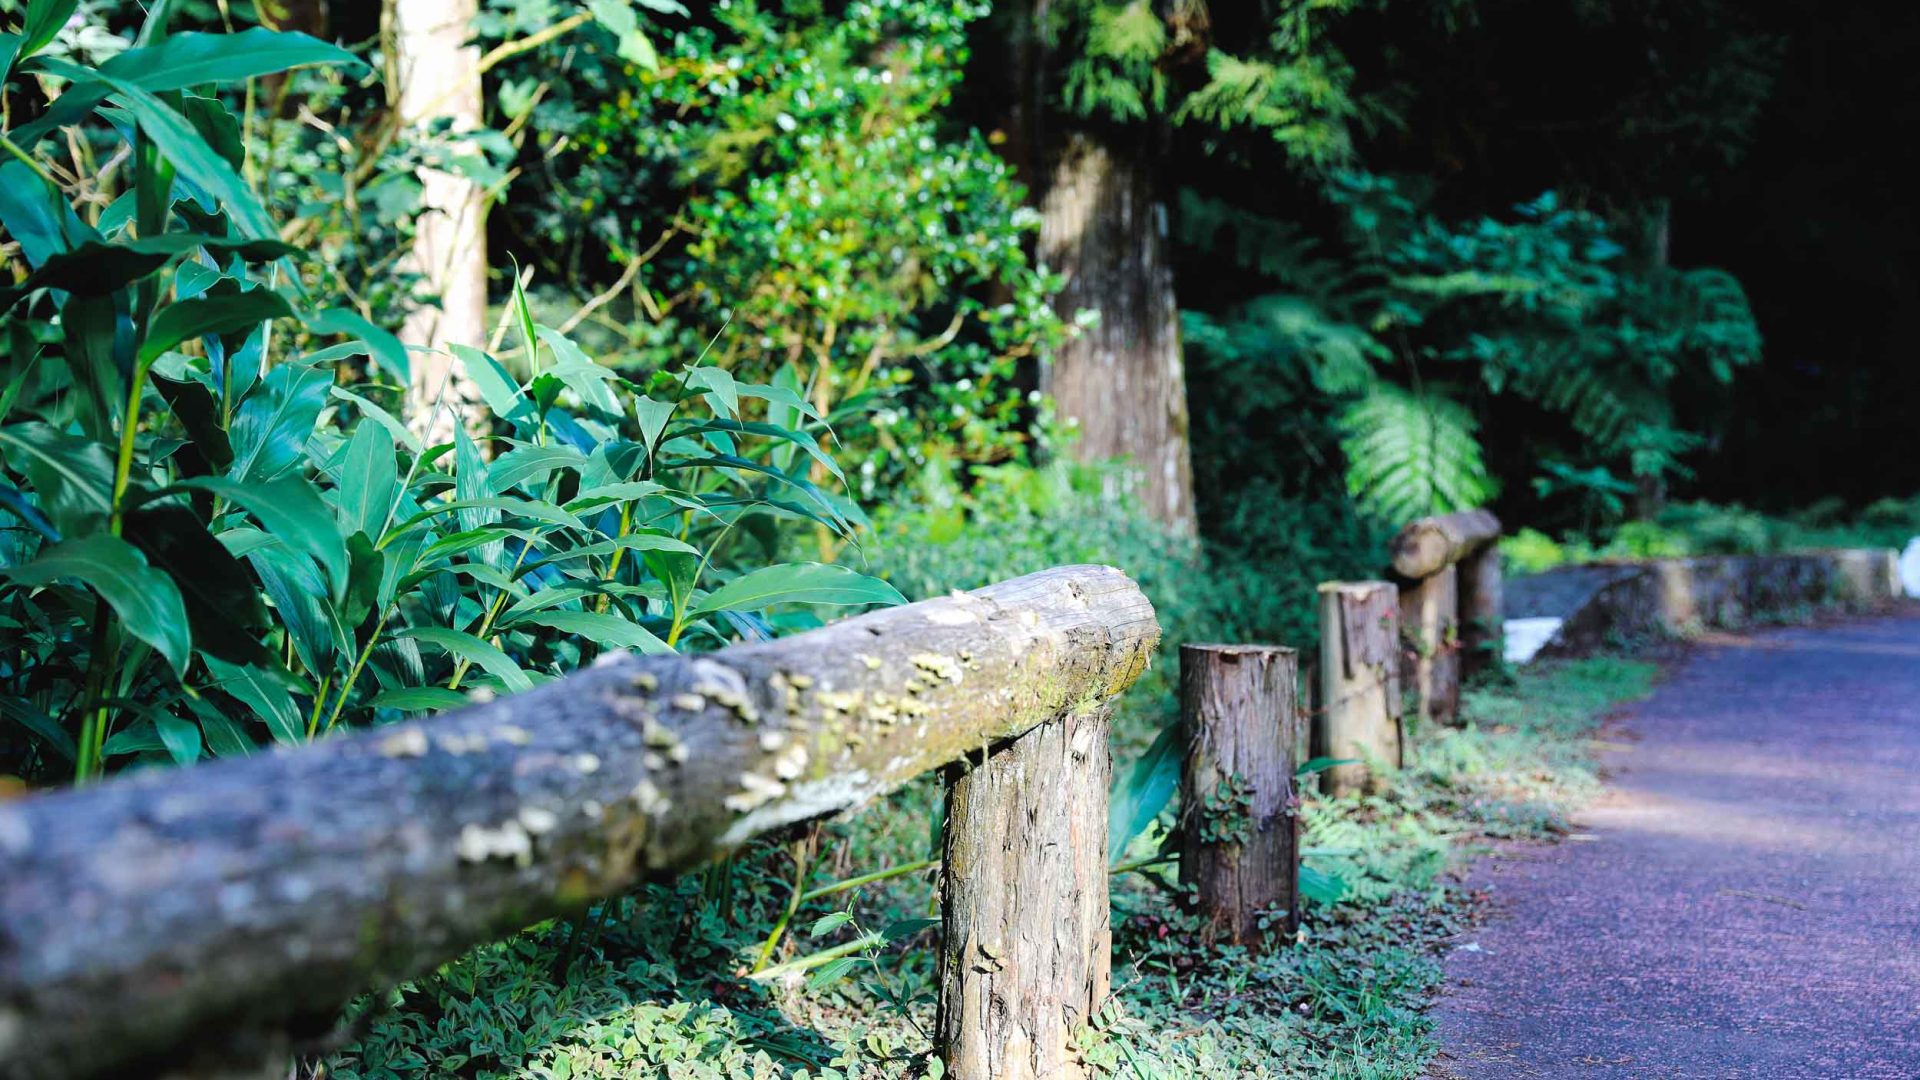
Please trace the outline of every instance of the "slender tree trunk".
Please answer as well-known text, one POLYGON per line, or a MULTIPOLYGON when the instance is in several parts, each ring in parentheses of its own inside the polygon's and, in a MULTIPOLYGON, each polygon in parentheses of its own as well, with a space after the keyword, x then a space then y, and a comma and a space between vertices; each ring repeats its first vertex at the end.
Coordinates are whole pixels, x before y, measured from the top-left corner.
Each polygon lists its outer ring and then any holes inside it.
MULTIPOLYGON (((403 342, 437 351, 414 354, 408 401, 409 422, 429 444, 451 441, 456 424, 484 426, 486 414, 477 388, 445 350, 451 344, 483 346, 487 327, 486 197, 478 185, 466 177, 433 167, 417 172, 423 187, 409 269, 421 276, 418 306, 409 314, 399 334, 403 342)), ((477 0, 392 0, 401 123, 413 128, 450 120, 455 132, 474 130, 482 123, 482 95, 478 46, 469 43, 471 23, 477 13, 477 0)))
POLYGON ((1195 529, 1185 381, 1168 243, 1167 208, 1156 199, 1151 172, 1132 154, 1086 133, 1067 134, 1052 164, 1049 184, 1041 203, 1040 261, 1068 278, 1055 306, 1069 320, 1083 310, 1098 311, 1098 322, 1057 351, 1042 380, 1063 418, 1077 425, 1076 456, 1089 463, 1123 457, 1142 508, 1153 517, 1186 532, 1195 529))

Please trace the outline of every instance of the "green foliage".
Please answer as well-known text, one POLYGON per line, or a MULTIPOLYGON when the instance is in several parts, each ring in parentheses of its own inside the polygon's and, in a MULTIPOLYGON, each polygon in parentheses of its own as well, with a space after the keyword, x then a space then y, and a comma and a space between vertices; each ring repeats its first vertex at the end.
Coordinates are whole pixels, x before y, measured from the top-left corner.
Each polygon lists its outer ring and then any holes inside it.
POLYGON ((1678 557, 1694 555, 1743 555, 1774 554, 1840 547, 1873 547, 1903 549, 1920 531, 1920 497, 1903 500, 1888 497, 1852 514, 1837 499, 1784 515, 1770 515, 1738 505, 1724 505, 1701 501, 1674 503, 1662 509, 1655 521, 1630 521, 1597 535, 1570 534, 1558 542, 1537 530, 1525 529, 1500 541, 1507 564, 1519 573, 1537 572, 1558 566, 1610 559, 1678 557))
POLYGON ((1122 124, 1164 121, 1205 131, 1208 146, 1232 147, 1231 138, 1244 130, 1273 143, 1294 166, 1313 172, 1348 162, 1352 153, 1351 126, 1391 118, 1380 102, 1357 95, 1353 69, 1333 42, 1329 27, 1353 5, 1347 1, 1264 5, 1259 13, 1222 13, 1222 19, 1242 19, 1241 34, 1216 33, 1205 5, 1193 2, 1157 4, 1144 0, 1070 0, 1048 5, 1037 32, 1060 61, 1060 103, 1068 114, 1122 124))
MULTIPOLYGON (((463 691, 520 691, 615 647, 660 651, 768 635, 813 621, 794 607, 898 603, 893 588, 842 566, 767 564, 782 529, 801 524, 849 540, 865 518, 831 487, 841 474, 819 445, 832 437, 819 413, 789 388, 742 382, 697 363, 635 383, 594 362, 519 304, 524 380, 478 349, 455 349, 492 413, 487 430, 429 448, 390 414, 400 388, 376 381, 345 388, 354 356, 383 357, 377 334, 323 348, 299 330, 311 297, 273 286, 293 248, 247 235, 274 228, 236 170, 244 148, 218 141, 233 123, 218 98, 185 94, 186 76, 232 81, 290 64, 353 62, 348 54, 295 33, 179 34, 151 24, 138 45, 100 68, 28 56, 17 71, 70 82, 51 110, 7 129, 23 157, 2 167, 10 193, 0 213, 31 271, 4 297, 9 384, 0 442, 10 526, 0 558, 0 607, 9 647, 4 673, 9 767, 38 780, 66 769, 83 781, 119 764, 245 753, 259 741, 300 742, 343 724, 377 722, 463 703, 463 691), (31 151, 60 124, 127 139, 133 174, 109 208, 66 198, 31 151), (124 106, 111 117, 90 112, 105 99, 124 106)), ((321 315, 306 326, 367 330, 363 320, 321 315)), ((405 382, 404 354, 386 353, 387 375, 405 382)))
POLYGON ((1495 492, 1475 428, 1498 399, 1516 399, 1538 412, 1562 418, 1565 443, 1528 425, 1529 455, 1544 460, 1536 491, 1550 501, 1565 495, 1588 524, 1622 517, 1635 484, 1616 475, 1615 468, 1645 484, 1688 475, 1681 457, 1703 445, 1699 436, 1675 426, 1672 401, 1684 387, 1722 386, 1759 357, 1760 337, 1738 281, 1715 270, 1682 271, 1632 262, 1599 216, 1563 206, 1551 193, 1515 209, 1513 221, 1485 218, 1457 225, 1439 220, 1389 178, 1345 171, 1333 175, 1326 194, 1342 216, 1344 253, 1330 256, 1296 230, 1194 195, 1183 196, 1182 238, 1195 246, 1225 252, 1284 287, 1219 314, 1188 313, 1187 334, 1207 367, 1234 381, 1234 397, 1257 393, 1293 404, 1344 404, 1340 426, 1351 491, 1370 509, 1392 519, 1477 505, 1495 492))
POLYGON ((1344 436, 1342 448, 1348 462, 1347 489, 1364 504, 1389 520, 1406 521, 1420 516, 1482 506, 1495 493, 1496 485, 1483 463, 1473 415, 1458 403, 1434 393, 1420 398, 1388 383, 1375 386, 1340 417, 1344 436))
MULTIPOLYGON (((968 58, 967 30, 986 10, 974 0, 916 0, 906 3, 856 3, 831 16, 807 4, 715 6, 675 34, 657 69, 614 69, 587 56, 567 58, 572 114, 555 113, 521 154, 542 181, 527 203, 509 208, 521 228, 543 237, 542 272, 572 288, 584 267, 620 266, 631 275, 604 310, 628 316, 623 323, 598 318, 592 331, 610 364, 646 368, 717 338, 713 363, 744 378, 783 384, 803 393, 842 433, 834 453, 859 475, 860 493, 874 496, 936 459, 969 464, 1028 458, 1032 363, 1065 333, 1046 302, 1057 282, 1029 266, 1025 250, 1038 224, 1012 174, 977 131, 956 128, 942 118, 968 58)), ((531 62, 508 80, 557 83, 556 73, 531 62)))

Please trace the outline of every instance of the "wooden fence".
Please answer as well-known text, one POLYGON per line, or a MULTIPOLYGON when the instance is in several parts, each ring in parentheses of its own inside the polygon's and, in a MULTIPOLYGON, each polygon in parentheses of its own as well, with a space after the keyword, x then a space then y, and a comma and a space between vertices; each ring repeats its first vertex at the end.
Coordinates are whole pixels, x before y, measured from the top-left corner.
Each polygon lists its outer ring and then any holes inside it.
POLYGON ((1419 519, 1402 528, 1390 545, 1393 580, 1321 584, 1321 705, 1314 718, 1314 752, 1350 763, 1329 769, 1321 784, 1331 795, 1380 790, 1386 779, 1372 764, 1392 769, 1404 765, 1403 696, 1421 722, 1452 723, 1457 717, 1462 679, 1490 662, 1500 642, 1502 621, 1502 570, 1497 546, 1501 525, 1491 512, 1476 510, 1419 519))
POLYGON ((1104 566, 1058 568, 980 590, 866 615, 795 637, 696 657, 619 655, 536 690, 440 716, 183 770, 150 772, 0 806, 0 1077, 283 1075, 291 1051, 329 1027, 353 995, 422 974, 471 947, 647 880, 670 876, 764 833, 854 807, 937 767, 948 769, 939 1030, 949 1075, 970 1079, 1073 1075, 1072 1033, 1108 994, 1107 796, 1109 703, 1144 671, 1160 634, 1151 605, 1127 576, 1104 566))

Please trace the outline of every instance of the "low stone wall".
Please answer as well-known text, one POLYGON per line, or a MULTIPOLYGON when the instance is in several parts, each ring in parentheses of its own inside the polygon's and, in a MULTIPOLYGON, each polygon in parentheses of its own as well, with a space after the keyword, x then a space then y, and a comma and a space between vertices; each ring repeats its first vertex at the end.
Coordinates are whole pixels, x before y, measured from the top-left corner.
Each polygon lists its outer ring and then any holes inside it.
POLYGON ((1509 581, 1504 612, 1507 619, 1559 619, 1559 626, 1533 656, 1547 657, 1584 655, 1613 644, 1658 636, 1680 636, 1715 628, 1736 628, 1761 619, 1820 609, 1866 609, 1884 605, 1903 595, 1896 553, 1890 549, 1845 549, 1770 556, 1714 556, 1607 563, 1562 568, 1509 581))

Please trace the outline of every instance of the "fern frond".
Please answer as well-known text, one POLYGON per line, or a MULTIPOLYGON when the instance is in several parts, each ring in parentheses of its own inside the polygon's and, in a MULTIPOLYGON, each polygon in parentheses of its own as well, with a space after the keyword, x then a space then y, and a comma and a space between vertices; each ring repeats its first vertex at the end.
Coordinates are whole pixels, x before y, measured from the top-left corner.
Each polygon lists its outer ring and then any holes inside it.
POLYGON ((1380 383, 1341 416, 1342 448, 1348 462, 1347 481, 1349 493, 1363 506, 1391 521, 1404 521, 1427 514, 1448 512, 1482 505, 1496 493, 1497 484, 1487 470, 1471 412, 1457 402, 1431 392, 1421 397, 1390 384, 1380 383))

